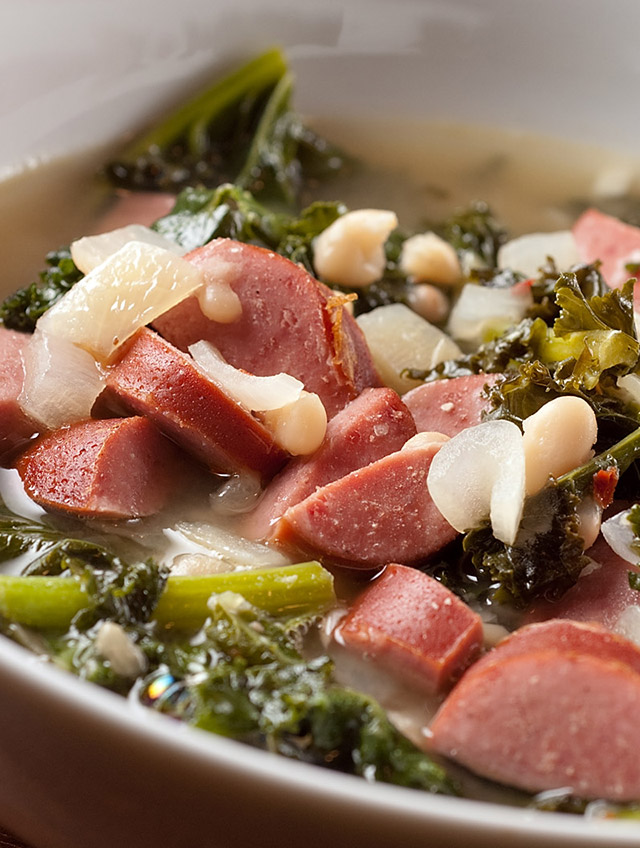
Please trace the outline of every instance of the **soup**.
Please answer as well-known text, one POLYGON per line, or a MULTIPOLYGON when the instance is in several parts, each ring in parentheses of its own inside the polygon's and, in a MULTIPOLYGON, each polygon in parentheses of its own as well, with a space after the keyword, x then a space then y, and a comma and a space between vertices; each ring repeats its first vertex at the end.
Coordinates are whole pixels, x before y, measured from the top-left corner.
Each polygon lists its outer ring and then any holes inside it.
MULTIPOLYGON (((318 121, 323 132, 369 162, 343 181, 312 188, 317 198, 340 196, 358 217, 330 202, 299 218, 266 209, 259 224, 243 211, 251 237, 189 241, 252 199, 237 191, 182 195, 184 207, 162 217, 156 230, 177 237, 176 251, 136 238, 106 249, 102 240, 75 244, 70 291, 39 315, 32 343, 12 336, 32 383, 21 408, 45 423, 37 443, 12 445, 3 474, 6 536, 18 541, 12 552, 30 559, 22 578, 4 584, 4 632, 69 669, 180 719, 302 760, 441 793, 491 794, 450 761, 513 789, 498 789, 495 796, 524 804, 536 792, 569 788, 558 801, 574 807, 602 797, 621 804, 635 801, 638 777, 624 755, 636 730, 623 721, 622 749, 593 767, 593 742, 572 759, 563 746, 567 720, 584 737, 608 740, 601 715, 621 723, 626 709, 595 700, 602 683, 627 707, 639 697, 633 627, 633 510, 608 527, 616 554, 597 536, 616 489, 634 490, 626 471, 636 457, 635 429, 637 345, 631 284, 609 289, 602 276, 617 264, 634 277, 636 228, 587 207, 616 205, 632 217, 638 172, 632 161, 571 147, 572 172, 567 173, 568 146, 469 128, 407 125, 399 137, 385 126, 337 127, 318 121), (460 243, 432 233, 408 255, 409 236, 481 197, 518 232, 560 230, 560 239, 533 245, 535 268, 530 274, 531 242, 510 242, 483 205, 448 227, 460 243), (587 589, 611 560, 628 585, 623 607, 596 613, 571 591, 587 589), (564 688, 588 692, 594 706, 569 699, 545 749, 533 744, 554 720, 543 707, 564 688), (68 420, 70 397, 87 378, 91 404, 68 420), (500 722, 507 747, 530 725, 530 749, 517 759, 501 744, 500 722), (147 297, 130 295, 140 278, 162 303, 147 314, 147 297), (43 400, 38 388, 44 349, 54 364, 43 400), (491 718, 496 748, 490 756, 476 741, 491 718), (342 685, 353 680, 380 699, 393 721, 389 723, 377 702, 342 685), (607 256, 595 253, 593 231, 609 233, 607 256), (414 292, 425 292, 429 323, 419 316, 414 292), (217 415, 233 438, 207 429, 217 415), (324 280, 337 289, 322 287, 307 270, 311 261, 324 280), (303 360, 309 336, 321 354, 303 360), (17 477, 41 509, 24 500, 17 477), (115 312, 135 312, 131 328, 115 312), (205 419, 190 413, 196 395, 205 419), (277 228, 282 251, 267 241, 277 228), (348 309, 357 292, 357 322, 348 309), (176 278, 187 287, 174 299, 176 278), (264 384, 282 370, 290 377, 264 384), (189 247, 191 265, 177 253, 189 247)), ((3 201, 19 231, 70 183, 82 188, 67 198, 74 216, 55 215, 55 231, 37 232, 50 247, 95 229, 104 193, 86 192, 97 162, 95 155, 30 171, 7 183, 3 201)), ((20 256, 10 273, 22 283, 34 269, 20 256)), ((54 266, 63 278, 70 268, 66 254, 54 266)))

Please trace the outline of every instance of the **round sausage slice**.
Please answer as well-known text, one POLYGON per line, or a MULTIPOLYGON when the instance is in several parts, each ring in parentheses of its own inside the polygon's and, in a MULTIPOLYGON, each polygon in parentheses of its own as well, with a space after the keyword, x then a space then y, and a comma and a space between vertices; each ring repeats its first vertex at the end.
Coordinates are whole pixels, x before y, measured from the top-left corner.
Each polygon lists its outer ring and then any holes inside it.
POLYGON ((379 386, 380 382, 361 330, 344 306, 344 301, 301 267, 284 257, 263 248, 226 239, 217 239, 191 252, 185 257, 213 278, 222 279, 235 291, 241 301, 242 313, 239 319, 227 324, 215 322, 204 315, 195 297, 188 298, 154 321, 154 327, 161 335, 182 350, 203 339, 212 343, 233 366, 263 377, 283 372, 300 379, 307 391, 318 394, 330 418, 368 386, 379 386))

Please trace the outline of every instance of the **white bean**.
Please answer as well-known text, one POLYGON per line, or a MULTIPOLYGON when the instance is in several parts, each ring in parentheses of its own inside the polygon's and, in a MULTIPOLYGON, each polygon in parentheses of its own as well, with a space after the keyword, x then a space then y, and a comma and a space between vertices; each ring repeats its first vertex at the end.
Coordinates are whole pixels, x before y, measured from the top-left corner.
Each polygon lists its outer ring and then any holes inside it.
POLYGON ((354 287, 363 287, 381 278, 384 272, 386 261, 384 246, 391 232, 398 224, 397 217, 393 211, 373 209, 361 209, 346 213, 331 224, 314 241, 314 265, 319 276, 326 282, 354 287))
POLYGON ((401 449, 403 451, 407 450, 422 449, 434 445, 441 445, 448 441, 451 437, 439 432, 423 431, 416 434, 405 442, 401 449))
POLYGON ((523 422, 526 477, 526 492, 528 496, 541 490, 551 477, 556 478, 587 462, 593 454, 592 447, 597 437, 597 422, 594 412, 585 400, 572 396, 563 396, 550 401, 523 422))
POLYGON ((400 260, 401 270, 408 276, 418 282, 426 281, 443 285, 455 285, 460 281, 462 274, 461 266, 455 249, 447 242, 432 232, 413 235, 405 241, 403 245, 400 260))
POLYGON ((297 401, 273 410, 263 412, 261 416, 264 423, 280 446, 294 456, 311 454, 320 446, 326 433, 327 419, 326 412, 321 400, 316 394, 303 391, 297 401))
POLYGON ((407 298, 407 302, 412 309, 422 317, 428 321, 435 324, 442 324, 447 317, 449 312, 449 300, 442 290, 433 285, 426 283, 417 283, 410 287, 407 298))

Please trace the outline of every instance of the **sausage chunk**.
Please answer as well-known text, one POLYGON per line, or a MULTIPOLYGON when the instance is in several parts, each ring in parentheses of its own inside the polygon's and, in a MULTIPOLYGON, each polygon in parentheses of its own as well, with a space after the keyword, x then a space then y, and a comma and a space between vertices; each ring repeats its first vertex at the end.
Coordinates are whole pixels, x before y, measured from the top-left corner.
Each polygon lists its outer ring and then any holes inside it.
POLYGON ((195 297, 188 298, 154 321, 154 327, 159 333, 183 351, 200 339, 210 341, 233 366, 263 377, 282 372, 300 379, 307 391, 318 394, 330 418, 367 387, 381 385, 361 330, 338 297, 297 264, 266 249, 225 239, 217 239, 191 252, 185 257, 202 269, 206 276, 222 277, 238 295, 242 306, 242 316, 230 324, 217 323, 204 315, 195 297))
POLYGON ((269 484, 257 508, 247 518, 242 527, 243 534, 256 539, 265 538, 274 522, 289 508, 313 493, 316 489, 401 448, 403 444, 415 434, 416 430, 411 414, 394 390, 386 388, 364 389, 360 396, 349 404, 328 423, 325 439, 320 448, 310 456, 293 459, 269 484))
POLYGON ((640 703, 640 648, 620 638, 623 648, 612 643, 612 635, 601 629, 563 622, 561 627, 552 622, 517 632, 467 671, 439 710, 432 725, 432 748, 490 779, 532 792, 568 787, 576 796, 622 801, 640 798, 640 762, 637 757, 640 729, 636 718, 640 703))
POLYGON ((163 437, 151 422, 141 417, 117 419, 86 420, 43 436, 20 457, 16 465, 28 495, 45 509, 60 511, 82 517, 97 517, 109 519, 128 519, 154 514, 164 506, 179 480, 179 453, 176 447, 163 437))
POLYGON ((276 444, 267 428, 204 375, 188 355, 183 353, 149 329, 143 328, 136 335, 107 377, 105 390, 98 400, 98 410, 107 409, 114 413, 143 415, 151 419, 161 431, 214 472, 233 473, 251 470, 268 479, 284 465, 288 455, 276 444))
POLYGON ((477 658, 482 646, 483 631, 480 617, 442 584, 420 571, 398 564, 390 564, 362 593, 335 631, 336 640, 349 649, 383 666, 394 675, 415 685, 429 694, 438 694, 447 690, 469 664, 477 658))
POLYGON ((441 444, 429 444, 425 446, 397 451, 320 488, 301 502, 287 510, 275 526, 271 538, 273 542, 317 557, 327 562, 354 568, 373 569, 392 561, 409 565, 429 557, 454 539, 457 533, 438 511, 427 489, 427 477, 431 461, 441 444))

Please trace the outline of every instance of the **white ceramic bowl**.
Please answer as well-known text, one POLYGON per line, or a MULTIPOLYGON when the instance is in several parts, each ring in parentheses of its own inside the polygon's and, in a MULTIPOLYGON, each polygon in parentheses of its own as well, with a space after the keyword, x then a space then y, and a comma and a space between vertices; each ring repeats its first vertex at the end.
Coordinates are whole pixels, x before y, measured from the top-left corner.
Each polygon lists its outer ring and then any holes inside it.
MULTIPOLYGON (((324 114, 399 114, 494 124, 631 149, 638 139, 637 94, 640 81, 640 52, 637 48, 640 8, 634 0, 379 0, 325 0, 321 3, 298 0, 180 0, 111 0, 107 2, 3 0, 1 10, 0 165, 15 167, 35 157, 72 152, 113 139, 189 89, 215 67, 278 42, 287 49, 298 77, 297 102, 302 111, 324 114)), ((175 724, 159 715, 131 711, 125 701, 48 667, 12 643, 0 639, 0 820, 40 848, 156 848, 203 848, 257 846, 385 848, 391 845, 477 848, 546 846, 632 846, 640 840, 638 826, 599 822, 428 795, 364 781, 291 762, 175 724)))

